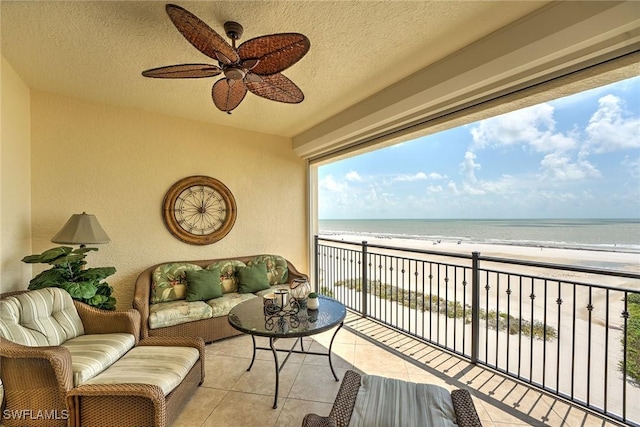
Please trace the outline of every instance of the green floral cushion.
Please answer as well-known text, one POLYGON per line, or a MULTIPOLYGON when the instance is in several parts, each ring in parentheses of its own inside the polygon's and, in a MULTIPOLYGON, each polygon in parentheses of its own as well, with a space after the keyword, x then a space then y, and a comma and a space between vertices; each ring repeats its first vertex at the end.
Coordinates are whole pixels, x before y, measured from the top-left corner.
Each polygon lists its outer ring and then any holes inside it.
POLYGON ((244 301, 246 301, 256 297, 254 294, 249 293, 245 294, 232 293, 228 293, 219 298, 218 298, 207 301, 207 304, 211 307, 212 311, 212 317, 216 317, 228 315, 229 311, 235 306, 244 301))
POLYGON ((255 293, 256 296, 262 297, 267 294, 272 293, 277 290, 279 289, 290 290, 290 288, 288 284, 280 284, 276 285, 273 285, 269 287, 269 288, 255 293))
POLYGON ((185 275, 187 282, 186 301, 203 301, 220 297, 223 295, 220 280, 220 269, 213 269, 211 270, 198 270, 194 271, 190 270, 185 270, 185 275))
POLYGON ((151 290, 151 303, 165 302, 179 300, 184 300, 186 295, 186 284, 185 271, 190 270, 194 271, 203 269, 200 266, 188 263, 169 263, 158 266, 153 273, 153 280, 151 290))
POLYGON ((284 257, 276 255, 260 255, 247 263, 247 266, 250 266, 261 263, 266 265, 268 280, 270 285, 288 283, 288 267, 286 259, 284 257))
POLYGON ((238 268, 238 293, 251 293, 270 288, 267 272, 266 265, 262 263, 257 263, 252 265, 238 268))
POLYGON ((207 270, 219 268, 220 272, 220 282, 223 293, 237 292, 238 288, 237 273, 237 269, 246 265, 238 260, 222 260, 224 261, 219 261, 206 267, 207 270))
POLYGON ((154 304, 150 305, 149 328, 154 329, 171 326, 198 320, 212 318, 212 309, 206 302, 200 301, 188 302, 184 300, 179 301, 172 301, 154 304))

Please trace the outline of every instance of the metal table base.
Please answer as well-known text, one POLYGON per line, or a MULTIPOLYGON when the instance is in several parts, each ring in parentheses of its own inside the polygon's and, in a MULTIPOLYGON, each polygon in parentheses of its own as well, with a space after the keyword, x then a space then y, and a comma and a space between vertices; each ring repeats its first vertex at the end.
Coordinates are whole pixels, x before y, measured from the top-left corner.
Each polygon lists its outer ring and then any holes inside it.
POLYGON ((275 348, 275 343, 280 338, 274 337, 269 337, 269 347, 257 347, 256 342, 255 335, 251 335, 253 346, 253 354, 252 359, 247 371, 250 371, 255 361, 256 355, 256 350, 271 350, 274 358, 276 379, 273 410, 277 408, 277 404, 279 387, 279 375, 286 363, 292 353, 314 355, 324 356, 328 357, 331 371, 336 381, 340 381, 333 367, 331 356, 333 343, 338 332, 343 326, 343 322, 341 322, 335 331, 331 339, 329 348, 327 353, 305 351, 303 345, 303 337, 298 337, 290 349, 279 349, 275 348), (279 364, 277 352, 287 352, 287 355, 281 364, 279 364), (300 350, 295 350, 296 344, 300 343, 300 350))

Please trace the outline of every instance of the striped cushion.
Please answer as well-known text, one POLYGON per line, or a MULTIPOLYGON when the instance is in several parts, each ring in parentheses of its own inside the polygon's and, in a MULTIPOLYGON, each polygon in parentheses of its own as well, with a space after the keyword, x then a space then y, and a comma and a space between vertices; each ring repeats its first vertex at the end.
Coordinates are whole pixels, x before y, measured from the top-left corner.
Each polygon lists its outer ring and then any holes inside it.
POLYGON ((75 386, 81 385, 103 371, 115 362, 134 346, 135 340, 133 335, 125 333, 113 333, 109 334, 97 334, 85 335, 74 338, 61 345, 71 352, 73 377, 75 386))
POLYGON ((50 287, 13 296, 0 301, 0 336, 16 343, 29 346, 54 346, 59 345, 70 339, 84 334, 82 322, 78 315, 72 299, 68 293, 60 288, 50 287))
POLYGON ((110 384, 133 383, 151 384, 159 386, 166 396, 177 386, 181 383, 198 359, 200 354, 196 348, 186 347, 143 346, 139 346, 131 350, 124 356, 105 371, 84 384, 110 384))
POLYGON ((6 299, 0 300, 0 336, 5 339, 26 346, 47 346, 48 342, 46 338, 42 333, 28 329, 20 324, 20 317, 21 309, 19 301, 14 296, 6 299))

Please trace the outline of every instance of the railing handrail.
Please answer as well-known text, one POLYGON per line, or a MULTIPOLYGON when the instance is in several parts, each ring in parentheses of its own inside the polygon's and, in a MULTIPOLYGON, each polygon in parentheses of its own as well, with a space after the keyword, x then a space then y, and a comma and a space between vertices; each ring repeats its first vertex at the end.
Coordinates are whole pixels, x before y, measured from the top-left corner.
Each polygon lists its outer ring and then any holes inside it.
MULTIPOLYGON (((532 261, 489 256, 484 256, 479 252, 479 260, 504 264, 561 270, 591 274, 602 275, 606 275, 640 280, 640 273, 636 273, 628 271, 577 266, 571 265, 532 261)), ((364 243, 369 249, 373 248, 390 250, 421 254, 472 260, 474 256, 471 254, 467 255, 458 253, 437 251, 384 245, 374 244, 367 242, 363 242, 347 241, 316 236, 317 241, 325 241, 361 247, 364 243)), ((617 291, 630 291, 627 289, 604 285, 593 284, 589 286, 617 291)))
POLYGON ((477 251, 466 254, 385 245, 320 237, 315 235, 315 288, 328 293, 364 317, 374 319, 401 332, 468 359, 473 364, 483 365, 616 421, 639 426, 640 412, 636 405, 628 405, 627 399, 637 400, 640 368, 637 358, 630 353, 640 342, 637 324, 631 330, 631 323, 638 320, 637 304, 640 293, 640 274, 636 272, 542 262, 524 259, 483 256, 477 251), (586 368, 586 377, 578 373, 586 368))

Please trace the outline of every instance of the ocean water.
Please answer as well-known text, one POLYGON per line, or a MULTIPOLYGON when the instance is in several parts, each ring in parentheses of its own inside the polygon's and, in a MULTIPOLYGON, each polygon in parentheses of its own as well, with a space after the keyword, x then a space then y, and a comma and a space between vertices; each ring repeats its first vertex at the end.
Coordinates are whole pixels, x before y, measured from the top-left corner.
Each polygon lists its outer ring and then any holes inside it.
POLYGON ((319 235, 326 236, 345 234, 361 235, 364 241, 368 236, 380 238, 397 238, 442 241, 459 241, 463 242, 544 247, 578 248, 583 249, 640 253, 640 219, 459 219, 370 219, 368 220, 319 220, 319 235))

